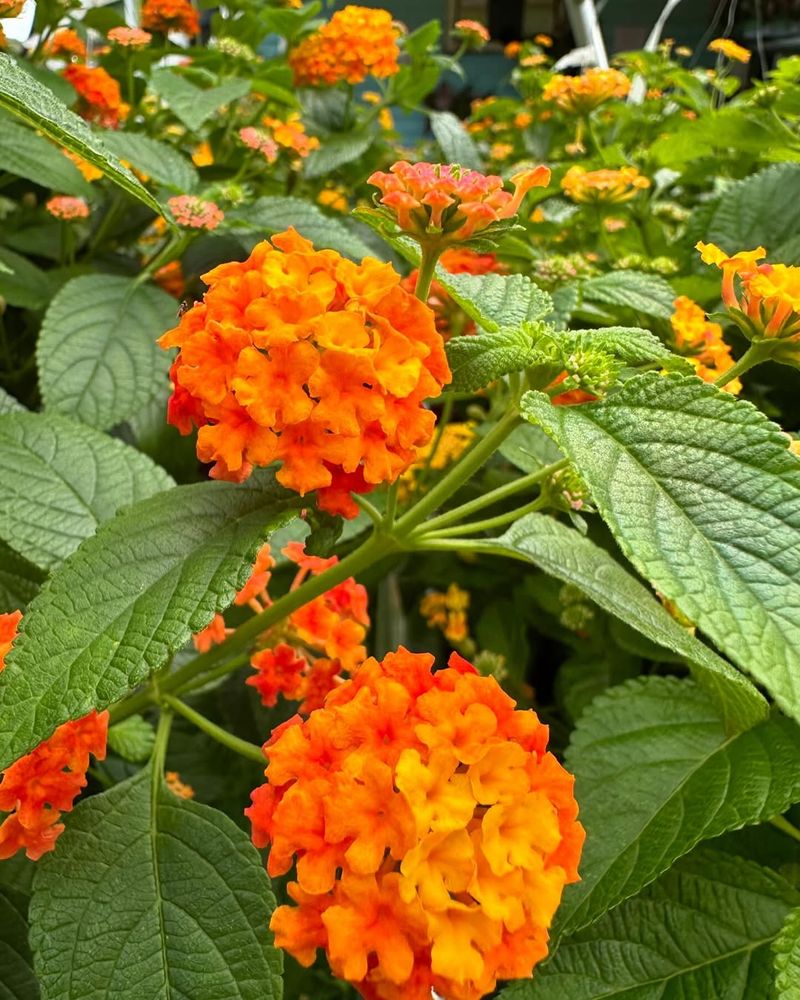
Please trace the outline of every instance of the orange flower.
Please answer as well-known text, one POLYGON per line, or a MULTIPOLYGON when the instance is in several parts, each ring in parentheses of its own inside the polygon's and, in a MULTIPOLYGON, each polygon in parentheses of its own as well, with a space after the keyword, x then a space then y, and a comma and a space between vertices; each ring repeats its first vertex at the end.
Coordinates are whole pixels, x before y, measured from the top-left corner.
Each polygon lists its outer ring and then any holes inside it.
POLYGON ((181 781, 179 772, 172 771, 167 771, 164 776, 166 785, 173 794, 182 799, 192 799, 195 795, 194 789, 189 785, 181 781))
POLYGON ((800 267, 757 262, 767 256, 763 246, 751 251, 741 251, 730 257, 716 245, 697 242, 696 246, 706 264, 714 264, 722 270, 722 298, 733 319, 749 339, 772 338, 795 341, 800 340, 800 267))
POLYGON ((74 56, 80 60, 86 58, 86 44, 77 32, 69 28, 60 28, 49 38, 45 46, 45 51, 48 57, 69 56, 74 56))
POLYGON ((708 46, 708 50, 714 53, 718 53, 723 55, 730 60, 737 61, 745 64, 749 62, 751 57, 751 51, 729 39, 725 38, 718 38, 711 41, 708 46))
MULTIPOLYGON (((670 320, 674 335, 676 348, 679 353, 688 357, 695 367, 697 375, 705 381, 714 382, 719 376, 732 367, 734 363, 729 345, 723 340, 722 328, 719 324, 708 321, 702 308, 686 296, 679 296, 673 303, 675 311, 670 320)), ((736 378, 724 386, 726 391, 737 394, 741 391, 741 382, 736 378)))
POLYGON ((639 191, 651 187, 649 179, 641 175, 635 167, 624 167, 620 169, 601 169, 587 172, 582 166, 574 165, 568 169, 561 182, 561 187, 571 200, 580 203, 621 203, 633 199, 639 191))
POLYGON ((206 200, 194 195, 180 195, 168 198, 167 205, 179 225, 189 228, 211 231, 217 227, 224 219, 224 213, 214 202, 206 200))
POLYGON ((508 43, 504 47, 504 54, 507 59, 515 59, 520 53, 522 46, 519 41, 513 41, 508 43))
POLYGON ((70 220, 88 218, 90 213, 89 206, 83 198, 67 196, 56 196, 47 201, 45 207, 48 212, 56 218, 67 221, 70 220))
POLYGON ((453 34, 457 37, 470 49, 479 49, 484 47, 490 40, 490 35, 485 26, 474 20, 466 19, 462 19, 455 22, 453 29, 453 34))
POLYGON ((185 281, 180 260, 175 260, 163 266, 156 271, 153 276, 153 281, 166 292, 177 299, 182 299, 185 293, 185 281))
POLYGON ((239 137, 242 142, 251 149, 260 152, 269 163, 273 163, 277 158, 278 152, 278 148, 277 144, 271 136, 263 130, 252 126, 248 126, 239 130, 239 137))
POLYGON ((277 729, 264 747, 267 783, 255 790, 248 810, 256 846, 270 846, 268 871, 279 876, 296 864, 296 880, 287 887, 296 906, 279 906, 270 922, 278 943, 305 965, 312 965, 318 948, 325 949, 333 973, 355 985, 363 997, 387 1000, 429 1000, 432 989, 445 996, 476 1000, 493 990, 498 979, 529 976, 534 965, 547 955, 548 930, 565 885, 575 880, 584 836, 572 790, 573 779, 547 750, 547 730, 532 711, 520 712, 492 678, 480 676, 455 653, 447 669, 432 672, 433 657, 401 649, 379 661, 367 659, 353 679, 338 686, 304 723, 297 716, 277 729))
POLYGON ((127 105, 122 102, 119 83, 100 67, 93 68, 83 65, 72 64, 64 68, 62 75, 73 87, 79 96, 78 111, 87 121, 94 122, 106 128, 117 128, 121 120, 125 118, 129 109, 127 105))
POLYGON ((406 233, 419 240, 435 239, 451 244, 466 240, 505 220, 511 219, 517 212, 526 193, 534 187, 544 187, 549 183, 550 171, 545 165, 520 172, 510 178, 515 190, 513 195, 503 189, 503 179, 496 175, 487 175, 452 164, 448 165, 400 161, 391 166, 389 173, 375 172, 368 179, 368 183, 378 188, 382 194, 379 200, 389 218, 406 233))
POLYGON ((192 152, 192 160, 195 165, 199 167, 203 167, 213 165, 214 161, 214 153, 208 141, 203 141, 196 146, 192 152))
POLYGON ((147 46, 152 39, 152 34, 139 28, 123 27, 115 27, 110 30, 107 36, 110 41, 121 46, 131 48, 138 49, 147 46))
POLYGON ((166 34, 171 31, 181 32, 193 36, 198 34, 200 30, 199 16, 189 0, 145 0, 142 6, 141 15, 142 27, 149 30, 166 34))
POLYGON ((368 75, 380 79, 391 77, 398 72, 399 47, 397 42, 400 32, 389 11, 350 5, 335 13, 320 30, 307 37, 290 53, 289 62, 294 74, 295 86, 334 85, 342 81, 352 84, 361 83, 368 75))
POLYGON ((90 182, 103 177, 103 172, 91 163, 69 150, 63 149, 60 151, 77 166, 84 179, 90 182))
MULTIPOLYGON (((101 761, 105 755, 108 713, 92 711, 88 716, 62 725, 33 751, 4 770, 0 782, 0 811, 9 814, 0 825, 0 860, 7 859, 23 848, 30 860, 36 860, 52 849, 64 826, 58 822, 62 813, 71 810, 75 799, 85 785, 90 753, 101 761)), ((13 642, 21 613, 0 614, 0 672, 13 642)))
POLYGON ((393 482, 414 459, 416 448, 430 439, 436 417, 422 405, 425 398, 438 395, 450 377, 441 339, 435 330, 431 311, 400 288, 400 277, 391 266, 368 258, 358 266, 330 250, 314 251, 312 244, 291 230, 257 246, 246 261, 223 264, 202 277, 209 287, 203 301, 184 314, 178 326, 161 337, 160 346, 181 348, 171 373, 175 389, 168 419, 185 434, 194 422, 199 427, 198 454, 202 462, 213 462, 212 477, 240 481, 248 477, 253 466, 282 461, 278 481, 302 495, 315 490, 320 507, 351 518, 358 512, 349 492, 365 493, 381 482, 393 482))
POLYGON ((318 148, 320 144, 318 137, 307 135, 299 113, 293 112, 284 120, 265 116, 262 120, 262 124, 270 130, 273 140, 278 146, 292 151, 304 158, 314 149, 318 148))
POLYGON ((612 98, 621 98, 626 96, 630 90, 631 82, 623 73, 615 69, 592 68, 579 76, 554 75, 546 85, 542 94, 543 100, 554 102, 563 110, 569 113, 585 115, 612 98))
POLYGON ((542 47, 548 48, 552 47, 553 43, 553 39, 549 35, 540 33, 534 36, 534 42, 538 45, 542 47))

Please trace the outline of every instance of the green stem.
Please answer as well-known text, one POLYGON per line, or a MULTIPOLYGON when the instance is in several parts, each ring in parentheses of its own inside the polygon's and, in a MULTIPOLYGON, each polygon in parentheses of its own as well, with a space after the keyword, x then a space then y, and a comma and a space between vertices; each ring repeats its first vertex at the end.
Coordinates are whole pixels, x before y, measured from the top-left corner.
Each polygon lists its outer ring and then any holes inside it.
POLYGON ((171 236, 164 246, 145 266, 135 280, 135 286, 138 286, 150 278, 161 267, 179 257, 192 240, 192 234, 187 232, 179 232, 171 236))
POLYGON ((529 503, 494 517, 474 522, 463 523, 431 532, 425 531, 419 535, 414 537, 414 541, 436 540, 444 538, 453 537, 465 532, 470 534, 486 531, 515 521, 529 513, 539 510, 547 504, 545 497, 539 496, 529 503))
POLYGON ((250 663, 250 657, 249 652, 238 656, 222 664, 215 669, 198 677, 182 686, 181 691, 183 695, 189 694, 206 687, 210 684, 219 679, 250 663))
POLYGON ((383 526, 383 516, 379 510, 367 499, 363 495, 353 494, 353 499, 361 510, 367 514, 375 527, 383 526))
POLYGON ((151 756, 151 765, 153 773, 153 783, 154 795, 158 782, 162 779, 167 748, 173 715, 171 709, 163 708, 160 714, 153 748, 151 756))
POLYGON ((725 371, 714 381, 714 385, 720 389, 736 378, 767 359, 772 353, 774 346, 774 341, 767 342, 759 341, 751 344, 739 360, 730 368, 725 371))
POLYGON ((784 817, 780 815, 770 818, 769 822, 778 829, 790 837, 800 842, 800 830, 784 817))
POLYGON ((415 292, 416 297, 427 304, 431 285, 433 279, 437 262, 441 253, 441 249, 425 245, 422 249, 422 255, 416 283, 415 292))
POLYGON ((586 114, 584 119, 586 124, 586 132, 589 137, 590 138, 595 151, 599 156, 604 164, 608 163, 607 157, 604 148, 600 143, 595 131, 590 114, 586 114))
POLYGON ((479 497, 426 522, 423 529, 426 535, 431 531, 436 531, 455 522, 460 522, 466 517, 485 508, 503 501, 537 483, 566 467, 569 463, 566 458, 545 467, 484 494, 479 497))
POLYGON ((397 506, 398 483, 396 480, 389 488, 387 492, 387 499, 384 517, 381 523, 385 532, 390 532, 394 524, 397 506))
POLYGON ((485 436, 478 441, 420 501, 395 523, 395 536, 399 539, 407 538, 411 531, 431 513, 439 507, 484 464, 522 419, 516 409, 512 407, 485 436))
POLYGON ((239 738, 220 727, 179 699, 166 694, 161 700, 167 705, 213 739, 234 752, 264 766, 265 759, 260 748, 254 744, 239 738))
POLYGON ((448 393, 445 397, 441 413, 437 422, 435 434, 423 466, 417 478, 418 487, 423 487, 429 478, 431 468, 443 436, 445 429, 450 421, 455 401, 453 393, 448 393))

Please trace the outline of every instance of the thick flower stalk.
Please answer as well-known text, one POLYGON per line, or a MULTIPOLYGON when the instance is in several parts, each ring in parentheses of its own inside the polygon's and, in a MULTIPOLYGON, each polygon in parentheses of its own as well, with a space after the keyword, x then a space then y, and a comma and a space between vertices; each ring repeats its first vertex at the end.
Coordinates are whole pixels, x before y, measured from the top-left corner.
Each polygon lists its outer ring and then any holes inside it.
POLYGON ((295 906, 279 906, 270 922, 278 944, 308 966, 322 947, 335 974, 355 985, 367 1000, 430 1000, 432 989, 449 998, 476 1000, 494 989, 497 979, 524 978, 547 953, 548 930, 565 885, 575 880, 584 834, 577 817, 572 778, 546 749, 548 732, 532 711, 519 711, 493 678, 482 677, 457 654, 446 669, 433 673, 433 657, 401 649, 379 661, 367 659, 353 679, 338 687, 304 723, 296 717, 277 729, 265 747, 267 783, 255 790, 249 813, 256 846, 270 846, 268 871, 279 876, 296 864, 296 880, 288 884, 295 906))
MULTIPOLYGON (((694 366, 698 376, 706 382, 714 382, 734 365, 730 347, 724 340, 721 325, 708 320, 704 311, 699 305, 686 296, 679 296, 673 303, 675 310, 670 320, 677 352, 688 357, 694 366)), ((738 394, 741 390, 741 382, 735 378, 724 386, 728 392, 738 394)))
POLYGON ((588 204, 618 204, 632 200, 642 190, 648 189, 651 185, 650 180, 644 176, 634 167, 624 167, 620 169, 603 169, 588 171, 577 164, 568 169, 561 181, 561 188, 573 202, 588 204))
POLYGON ((276 477, 283 485, 303 495, 316 490, 319 507, 352 518, 359 511, 350 494, 368 492, 379 483, 392 483, 414 461, 418 448, 430 440, 436 416, 422 404, 451 380, 442 341, 435 329, 432 311, 401 288, 400 277, 391 266, 368 258, 358 265, 330 250, 314 251, 312 244, 291 230, 258 245, 246 261, 223 264, 202 277, 209 287, 203 300, 183 315, 178 326, 160 338, 161 347, 181 349, 172 367, 173 392, 167 418, 185 434, 199 426, 197 448, 200 461, 213 463, 212 477, 240 481, 248 477, 253 467, 282 462, 276 477))
POLYGON ((542 100, 555 103, 561 110, 571 114, 586 115, 604 103, 614 98, 624 98, 630 90, 631 82, 625 74, 615 69, 592 68, 579 76, 555 75, 547 82, 542 94, 542 100))
MULTIPOLYGON (((9 813, 0 826, 0 861, 24 849, 29 860, 37 860, 53 848, 64 827, 59 821, 61 814, 71 810, 75 799, 85 785, 90 753, 100 760, 105 757, 108 713, 93 711, 83 718, 63 724, 33 751, 3 771, 0 783, 0 812, 9 813)), ((4 667, 4 660, 14 640, 21 615, 16 613, 0 615, 0 672, 4 667)))
POLYGON ((200 30, 200 22, 198 13, 188 0, 145 0, 142 6, 141 13, 142 28, 152 32, 157 32, 165 34, 171 31, 180 32, 193 36, 198 34, 200 30))
POLYGON ((382 79, 395 75, 398 71, 400 29, 386 10, 349 5, 336 13, 316 32, 303 39, 289 55, 289 62, 294 74, 295 86, 330 86, 343 82, 353 85, 360 83, 369 76, 382 79))

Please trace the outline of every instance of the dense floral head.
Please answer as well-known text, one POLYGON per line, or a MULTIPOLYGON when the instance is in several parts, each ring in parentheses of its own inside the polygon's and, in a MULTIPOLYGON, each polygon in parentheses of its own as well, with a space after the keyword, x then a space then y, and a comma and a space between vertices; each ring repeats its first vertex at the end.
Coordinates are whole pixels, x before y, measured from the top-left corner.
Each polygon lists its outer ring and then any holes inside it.
MULTIPOLYGON (((721 326, 708 320, 704 311, 700 306, 687 296, 680 296, 674 300, 674 312, 670 320, 677 352, 688 357, 694 366, 698 376, 708 382, 713 382, 734 364, 730 347, 724 340, 721 326)), ((741 390, 741 382, 737 379, 733 379, 724 386, 726 391, 736 394, 741 390)))
POLYGON ((430 440, 436 416, 422 404, 451 380, 441 338, 435 330, 432 311, 400 287, 400 277, 391 266, 368 258, 358 265, 330 250, 314 251, 312 244, 291 230, 257 246, 246 261, 221 265, 202 277, 209 287, 203 301, 184 314, 178 326, 160 338, 161 346, 181 348, 172 369, 173 391, 168 417, 185 434, 198 425, 198 455, 203 462, 214 462, 212 477, 242 481, 254 467, 280 461, 279 482, 303 495, 316 490, 320 507, 350 517, 358 513, 350 492, 364 493, 383 482, 393 482, 415 458, 417 448, 430 440))
POLYGON ((121 120, 125 118, 129 109, 122 101, 119 83, 101 67, 90 67, 80 64, 72 64, 64 68, 62 75, 76 91, 79 97, 78 111, 86 120, 107 128, 117 128, 121 120))
POLYGON ((88 204, 83 198, 68 196, 55 196, 47 201, 45 207, 48 212, 54 217, 65 221, 88 218, 90 211, 88 204))
POLYGON ((578 76, 554 75, 546 85, 542 94, 543 100, 555 102, 562 110, 575 114, 586 114, 612 98, 621 98, 626 96, 630 89, 631 83, 627 76, 619 70, 593 68, 578 76))
POLYGON ((144 29, 166 34, 171 31, 180 32, 193 36, 198 34, 200 30, 200 23, 198 14, 189 0, 145 0, 142 6, 141 15, 141 22, 144 29))
POLYGON ((651 182, 634 167, 624 167, 620 169, 603 169, 588 171, 577 164, 568 169, 561 182, 561 188, 572 201, 580 203, 621 203, 633 199, 639 191, 651 187, 651 182))
POLYGON ((296 880, 288 885, 295 906, 279 906, 270 922, 278 944, 308 966, 322 947, 335 974, 353 983, 364 997, 379 1000, 430 1000, 432 989, 447 997, 475 1000, 492 991, 497 979, 526 977, 547 952, 548 930, 566 884, 575 881, 584 834, 577 817, 572 778, 546 749, 548 732, 532 711, 519 711, 493 678, 479 676, 467 662, 454 654, 448 669, 432 672, 433 657, 401 649, 379 661, 367 659, 353 679, 337 687, 305 723, 296 718, 278 728, 265 746, 267 783, 255 791, 249 814, 257 847, 270 846, 268 871, 279 876, 296 864, 296 880))
POLYGON ((533 188, 547 186, 550 176, 549 168, 541 166, 515 174, 511 179, 515 189, 513 194, 504 190, 502 177, 495 175, 488 175, 453 164, 411 163, 400 161, 391 166, 389 173, 375 171, 367 181, 382 192, 378 202, 401 230, 421 242, 434 240, 441 245, 462 242, 487 231, 496 232, 496 225, 514 217, 526 193, 533 188))
POLYGON ((86 43, 75 30, 68 28, 60 28, 49 38, 45 46, 45 52, 48 57, 73 56, 79 59, 86 59, 86 43))
MULTIPOLYGON (((36 860, 52 849, 64 826, 58 822, 62 813, 71 810, 75 799, 85 785, 90 753, 100 760, 105 756, 108 714, 93 712, 81 719, 65 723, 33 751, 3 771, 0 781, 0 811, 8 814, 0 825, 0 862, 23 849, 30 860, 36 860)), ((5 658, 15 638, 21 614, 15 611, 11 614, 0 614, 0 672, 5 667, 5 658)))
POLYGON ((133 27, 115 27, 109 31, 107 36, 110 41, 121 46, 134 49, 143 48, 149 44, 152 39, 152 34, 144 30, 133 27))
POLYGON ((490 40, 490 35, 485 26, 474 20, 466 19, 462 19, 455 22, 453 29, 453 35, 462 42, 466 48, 477 50, 483 48, 490 40))
POLYGON ((731 318, 749 339, 772 338, 795 341, 800 340, 800 267, 779 264, 759 263, 767 256, 763 246, 751 251, 742 251, 730 256, 715 245, 698 242, 697 247, 704 263, 716 265, 722 272, 722 299, 730 314, 731 318))
POLYGON ((718 38, 711 41, 708 46, 708 51, 720 54, 731 60, 740 62, 745 64, 749 62, 751 57, 751 51, 727 38, 718 38))
POLYGON ((381 79, 395 75, 399 69, 398 63, 400 30, 387 10, 350 5, 333 14, 332 18, 316 32, 303 40, 290 54, 289 61, 293 71, 295 86, 334 85, 342 81, 356 85, 369 76, 381 79))
POLYGON ((224 212, 213 202, 194 195, 180 195, 168 199, 167 204, 177 224, 186 228, 199 229, 210 231, 216 228, 224 219, 224 212))
POLYGON ((248 126, 239 130, 239 139, 249 148, 260 153, 268 163, 274 163, 278 155, 278 145, 269 133, 263 129, 252 126, 248 126))
POLYGON ((304 158, 313 150, 319 147, 320 143, 318 138, 307 134, 299 113, 293 111, 284 120, 267 116, 262 119, 262 123, 270 132, 272 138, 278 147, 291 151, 304 158))

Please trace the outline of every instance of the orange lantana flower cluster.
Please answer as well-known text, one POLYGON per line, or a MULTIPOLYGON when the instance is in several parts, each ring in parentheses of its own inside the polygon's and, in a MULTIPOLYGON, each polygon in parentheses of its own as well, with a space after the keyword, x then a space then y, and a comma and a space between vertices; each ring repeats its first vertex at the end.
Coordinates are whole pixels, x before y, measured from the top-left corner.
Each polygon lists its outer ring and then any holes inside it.
POLYGON ((771 338, 796 341, 800 339, 800 267, 781 264, 757 263, 767 256, 765 249, 760 247, 750 251, 741 251, 729 256, 716 245, 698 242, 697 247, 705 263, 716 265, 722 272, 722 299, 732 318, 750 339, 771 338))
POLYGON ((128 112, 129 106, 122 102, 119 83, 101 67, 91 67, 81 64, 73 64, 65 67, 61 74, 72 86, 79 96, 78 112, 86 120, 107 128, 117 128, 128 112))
POLYGON ((145 0, 142 6, 141 15, 141 22, 144 29, 166 34, 171 31, 180 32, 193 36, 198 34, 200 30, 200 23, 198 13, 188 0, 145 0))
POLYGON ((357 85, 370 75, 379 79, 391 77, 398 72, 400 30, 387 10, 350 5, 332 15, 330 20, 316 32, 306 38, 290 53, 289 62, 294 74, 295 86, 335 85, 340 82, 357 85))
POLYGON ((203 300, 183 315, 178 326, 161 337, 160 346, 181 348, 172 370, 173 392, 167 418, 185 434, 198 425, 198 455, 203 462, 213 462, 212 477, 240 481, 248 477, 253 466, 282 462, 276 478, 302 495, 316 490, 320 507, 352 518, 358 511, 350 492, 366 493, 379 483, 392 482, 413 462, 418 447, 430 440, 436 416, 422 404, 451 380, 441 338, 435 329, 432 312, 400 287, 400 277, 391 266, 368 258, 358 265, 330 250, 314 251, 312 244, 291 230, 256 246, 247 261, 223 264, 202 276, 209 288, 203 300))
POLYGON ((216 228, 224 219, 224 214, 217 204, 213 202, 194 195, 178 195, 168 199, 167 205, 178 225, 188 228, 210 231, 216 228))
POLYGON ((278 152, 278 148, 277 144, 269 133, 263 129, 252 126, 248 126, 239 130, 239 139, 249 148, 260 153, 269 163, 273 163, 277 158, 278 152))
POLYGON ((45 45, 45 52, 48 57, 73 56, 80 60, 85 59, 87 52, 85 42, 75 30, 68 28, 60 28, 49 38, 45 45))
POLYGON ((490 40, 490 34, 486 27, 479 22, 469 19, 462 19, 455 22, 453 29, 453 34, 467 47, 471 49, 479 49, 484 47, 490 40))
POLYGON ((571 777, 546 749, 548 732, 532 711, 519 711, 493 678, 482 677, 461 657, 453 655, 449 668, 433 673, 433 657, 401 649, 378 662, 368 658, 353 679, 337 687, 305 723, 296 717, 277 729, 265 746, 267 783, 255 790, 249 811, 256 846, 270 846, 268 871, 283 875, 296 861, 296 881, 288 883, 289 896, 299 905, 278 907, 270 923, 278 944, 308 966, 323 947, 334 974, 353 983, 367 1000, 430 1000, 432 990, 453 1000, 475 1000, 492 991, 498 978, 526 977, 547 952, 548 930, 566 884, 575 881, 583 839, 571 777))
POLYGON ((304 158, 314 149, 319 148, 320 142, 318 138, 307 134, 299 113, 291 112, 285 120, 268 116, 262 117, 262 124, 270 131, 272 139, 280 147, 291 151, 304 158))
POLYGON ((639 191, 651 187, 651 182, 634 167, 624 167, 620 169, 603 169, 588 171, 577 164, 568 169, 561 181, 561 188, 572 201, 579 203, 595 203, 615 204, 626 202, 636 197, 639 191))
POLYGON ((138 49, 146 47, 152 39, 152 34, 139 28, 126 27, 122 26, 113 28, 109 31, 107 36, 110 41, 116 44, 127 48, 138 49))
MULTIPOLYGON (((732 367, 734 363, 729 345, 724 341, 721 325, 708 320, 704 311, 700 306, 687 296, 679 296, 673 303, 675 311, 670 320, 678 353, 687 356, 694 366, 698 376, 707 382, 714 382, 719 376, 732 367)), ((741 391, 741 381, 734 379, 724 386, 726 391, 737 394, 741 391)))
POLYGON ((440 630, 447 639, 454 643, 463 642, 469 634, 467 614, 470 603, 470 594, 455 583, 451 583, 446 592, 430 591, 423 596, 419 606, 421 614, 429 628, 440 630))
POLYGON ((56 196, 49 199, 45 205, 46 210, 54 217, 65 221, 88 218, 90 214, 89 206, 83 198, 70 196, 56 196))
POLYGON ((714 53, 721 54, 731 60, 740 62, 745 64, 749 62, 752 54, 751 51, 728 38, 718 38, 711 41, 708 46, 708 50, 714 53))
POLYGON ((613 68, 609 69, 592 68, 579 76, 555 75, 547 82, 542 94, 543 100, 552 102, 567 113, 585 115, 612 98, 621 98, 627 96, 632 83, 625 74, 613 68))
POLYGON ((409 235, 421 240, 446 236, 449 244, 469 239, 495 224, 512 218, 517 212, 526 193, 534 187, 548 186, 550 170, 545 165, 520 172, 510 178, 515 190, 513 195, 504 190, 502 177, 463 168, 456 164, 446 165, 423 162, 412 164, 400 161, 391 166, 390 172, 374 172, 367 181, 381 191, 379 201, 399 228, 409 235))
MULTIPOLYGON (((85 785, 90 753, 100 760, 105 757, 108 713, 92 711, 89 715, 62 725, 33 751, 3 771, 0 783, 0 812, 10 813, 0 825, 0 861, 24 849, 29 859, 36 860, 53 848, 64 827, 59 821, 62 813, 71 810, 75 799, 85 785)), ((0 614, 0 672, 4 667, 4 660, 14 640, 21 614, 15 611, 11 614, 0 614)))

